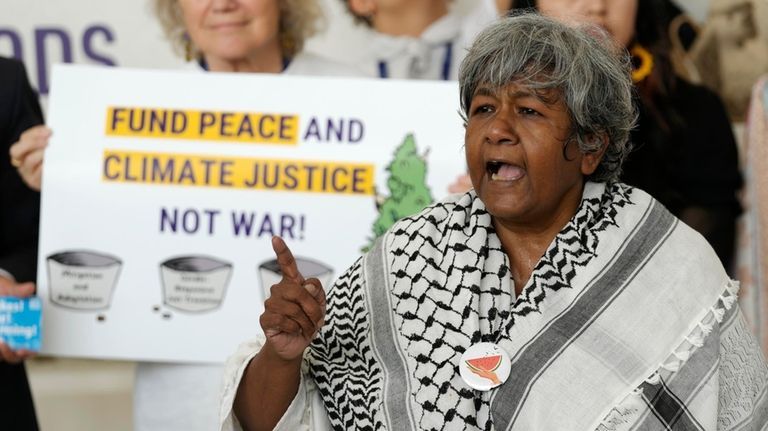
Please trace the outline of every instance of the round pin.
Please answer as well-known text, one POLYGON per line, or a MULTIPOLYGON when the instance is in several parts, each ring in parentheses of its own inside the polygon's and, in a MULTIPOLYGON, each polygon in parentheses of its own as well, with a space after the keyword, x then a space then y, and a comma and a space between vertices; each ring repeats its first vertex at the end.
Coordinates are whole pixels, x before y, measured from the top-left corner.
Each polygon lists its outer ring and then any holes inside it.
POLYGON ((461 362, 459 367, 461 377, 468 385, 474 389, 482 391, 488 391, 504 383, 509 376, 511 368, 511 363, 509 357, 505 351, 497 345, 493 343, 484 342, 472 345, 465 351, 461 358, 461 362))

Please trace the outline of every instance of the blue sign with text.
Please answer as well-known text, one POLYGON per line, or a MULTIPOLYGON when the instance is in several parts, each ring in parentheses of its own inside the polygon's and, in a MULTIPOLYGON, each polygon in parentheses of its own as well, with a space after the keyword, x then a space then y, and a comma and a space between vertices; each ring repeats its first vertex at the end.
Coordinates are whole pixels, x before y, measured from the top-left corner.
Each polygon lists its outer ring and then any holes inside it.
POLYGON ((41 311, 42 307, 41 300, 36 297, 24 298, 4 297, 0 297, 0 340, 1 340, 15 350, 23 349, 33 351, 39 351, 41 344, 41 311))

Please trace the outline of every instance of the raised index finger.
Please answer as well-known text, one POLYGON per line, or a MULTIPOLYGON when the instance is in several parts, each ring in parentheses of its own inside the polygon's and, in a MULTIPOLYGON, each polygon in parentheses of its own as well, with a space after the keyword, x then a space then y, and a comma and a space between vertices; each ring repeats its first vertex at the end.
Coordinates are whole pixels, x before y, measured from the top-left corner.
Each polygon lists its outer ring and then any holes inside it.
POLYGON ((297 267, 296 261, 290 250, 283 240, 277 236, 272 237, 272 246, 283 277, 288 279, 298 284, 303 284, 304 280, 297 267))

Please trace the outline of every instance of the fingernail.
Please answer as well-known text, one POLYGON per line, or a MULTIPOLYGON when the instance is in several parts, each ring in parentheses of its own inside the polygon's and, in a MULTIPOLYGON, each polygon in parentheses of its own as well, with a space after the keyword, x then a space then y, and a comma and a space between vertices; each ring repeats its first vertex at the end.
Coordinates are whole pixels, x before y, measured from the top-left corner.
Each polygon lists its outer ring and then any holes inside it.
POLYGON ((320 319, 316 324, 316 328, 319 330, 324 324, 324 319, 320 319))
POLYGON ((304 287, 313 297, 317 291, 317 287, 313 284, 312 283, 308 283, 304 285, 304 287))

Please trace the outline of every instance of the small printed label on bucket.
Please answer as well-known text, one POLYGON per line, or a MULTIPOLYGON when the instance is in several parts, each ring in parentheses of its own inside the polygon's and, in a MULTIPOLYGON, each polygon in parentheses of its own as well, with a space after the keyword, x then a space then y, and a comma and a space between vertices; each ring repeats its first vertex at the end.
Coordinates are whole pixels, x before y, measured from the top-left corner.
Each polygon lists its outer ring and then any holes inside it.
POLYGON ((66 250, 47 256, 46 260, 48 272, 50 299, 56 305, 71 309, 84 310, 105 310, 109 308, 122 265, 121 259, 105 253, 86 250, 66 250))
POLYGON ((166 260, 160 265, 160 269, 163 286, 164 304, 179 311, 192 312, 202 312, 215 310, 220 307, 224 300, 233 265, 220 259, 204 256, 181 256, 166 260))
POLYGON ((40 299, 36 297, 26 298, 0 297, 0 340, 15 350, 23 349, 33 351, 39 351, 41 343, 41 303, 40 299))

